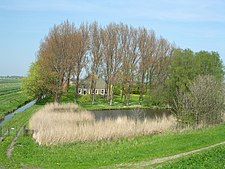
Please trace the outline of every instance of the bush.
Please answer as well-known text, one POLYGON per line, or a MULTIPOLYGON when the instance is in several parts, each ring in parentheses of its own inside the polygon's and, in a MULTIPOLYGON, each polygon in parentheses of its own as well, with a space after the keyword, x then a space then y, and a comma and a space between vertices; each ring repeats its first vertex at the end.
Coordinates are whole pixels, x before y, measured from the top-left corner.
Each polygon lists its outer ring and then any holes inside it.
POLYGON ((140 90, 138 85, 134 85, 133 84, 131 93, 134 94, 140 94, 140 90))
POLYGON ((225 99, 224 94, 224 90, 223 83, 215 79, 214 76, 208 75, 203 75, 205 76, 200 76, 195 79, 188 87, 189 92, 179 91, 177 91, 177 97, 174 101, 174 111, 179 121, 186 124, 196 126, 201 125, 206 126, 204 125, 215 124, 220 123, 222 120, 222 115, 224 108, 224 103, 225 99))
POLYGON ((91 95, 84 95, 80 97, 78 101, 78 102, 82 104, 83 103, 88 103, 89 102, 90 104, 91 100, 91 95))
POLYGON ((144 101, 143 103, 148 106, 160 106, 165 105, 166 101, 165 90, 164 91, 164 86, 160 85, 151 90, 148 90, 148 94, 144 97, 144 101))
POLYGON ((118 95, 118 97, 121 93, 121 86, 117 85, 115 87, 114 85, 114 90, 113 91, 114 95, 118 95))

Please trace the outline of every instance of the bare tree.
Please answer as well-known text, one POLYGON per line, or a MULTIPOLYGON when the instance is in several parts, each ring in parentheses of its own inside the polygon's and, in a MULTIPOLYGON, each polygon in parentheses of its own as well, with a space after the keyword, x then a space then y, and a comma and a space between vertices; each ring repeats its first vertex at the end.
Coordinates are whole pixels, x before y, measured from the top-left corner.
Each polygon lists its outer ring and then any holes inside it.
POLYGON ((122 57, 122 72, 123 92, 125 95, 125 104, 128 105, 130 100, 131 88, 133 84, 133 80, 134 80, 137 73, 136 71, 138 66, 138 64, 140 57, 138 49, 138 31, 132 27, 128 28, 128 26, 126 25, 121 25, 120 33, 121 37, 122 57))
POLYGON ((140 92, 139 101, 140 103, 143 99, 143 95, 145 90, 146 83, 150 82, 150 80, 149 78, 151 73, 155 66, 155 59, 154 57, 156 49, 156 39, 154 31, 151 31, 149 32, 144 28, 140 29, 139 30, 139 46, 140 58, 139 67, 140 83, 140 92))
POLYGON ((98 26, 97 22, 94 22, 94 23, 90 25, 90 42, 91 60, 91 84, 92 100, 92 104, 94 104, 95 96, 96 81, 99 77, 99 70, 102 63, 102 47, 103 49, 101 34, 102 29, 98 26))
POLYGON ((68 53, 66 58, 64 62, 66 65, 66 73, 65 82, 67 83, 66 88, 67 93, 69 89, 70 80, 74 72, 74 65, 75 65, 77 61, 78 51, 79 53, 81 38, 82 40, 81 34, 76 28, 74 24, 75 23, 71 23, 70 28, 70 32, 68 37, 67 38, 67 47, 68 53))
POLYGON ((189 92, 181 91, 183 90, 177 91, 177 97, 174 101, 175 104, 174 111, 176 115, 179 122, 183 124, 190 125, 198 126, 201 125, 206 126, 206 125, 219 123, 221 122, 222 114, 224 110, 224 103, 225 99, 224 94, 224 88, 223 84, 219 81, 216 80, 216 78, 210 75, 203 75, 205 76, 200 76, 195 79, 188 87, 189 87, 189 92))
POLYGON ((74 73, 76 77, 76 95, 78 94, 78 90, 80 81, 80 76, 83 69, 87 65, 86 60, 87 62, 87 54, 89 47, 89 34, 88 25, 86 24, 81 24, 79 30, 79 31, 81 38, 78 38, 79 44, 77 50, 76 61, 74 67, 74 73))
POLYGON ((45 39, 42 46, 40 53, 39 51, 40 62, 42 66, 42 68, 46 70, 46 75, 50 76, 49 77, 49 78, 45 80, 52 81, 50 82, 48 87, 53 94, 54 96, 54 100, 59 103, 62 94, 63 92, 63 85, 64 81, 67 71, 67 65, 64 61, 68 59, 69 54, 68 47, 68 42, 69 44, 68 38, 70 37, 71 31, 71 26, 68 21, 66 21, 61 24, 57 26, 56 24, 50 31, 48 35, 45 39))
POLYGON ((77 95, 80 82, 80 77, 85 67, 90 69, 92 101, 94 104, 95 98, 96 79, 100 77, 100 73, 103 74, 107 85, 107 99, 112 105, 114 85, 120 83, 122 86, 122 99, 125 95, 125 104, 128 105, 130 100, 131 89, 137 81, 137 79, 140 79, 140 102, 142 101, 146 85, 147 84, 151 89, 164 83, 168 75, 166 68, 169 63, 168 57, 171 55, 172 47, 169 42, 162 38, 157 39, 153 31, 149 31, 144 28, 137 29, 124 24, 116 24, 112 23, 107 26, 102 28, 95 22, 89 25, 87 24, 81 24, 79 28, 76 28, 74 24, 66 21, 59 25, 55 25, 50 31, 48 35, 44 40, 40 47, 38 64, 40 64, 44 71, 48 71, 46 78, 46 82, 49 86, 49 90, 54 95, 55 101, 59 101, 66 83, 68 92, 68 89, 71 77, 72 76, 76 77, 76 95, 77 95), (88 63, 88 58, 90 62, 88 63))
POLYGON ((152 85, 155 87, 161 84, 164 84, 165 81, 168 76, 167 68, 169 65, 169 59, 172 54, 173 48, 174 48, 172 44, 171 44, 165 39, 161 37, 158 39, 156 44, 155 61, 155 65, 152 70, 152 75, 151 77, 152 85))
POLYGON ((118 33, 118 25, 114 24, 109 24, 102 33, 103 47, 103 70, 104 72, 107 85, 107 98, 109 101, 110 105, 112 104, 113 94, 113 88, 115 84, 116 78, 116 76, 121 66, 121 56, 119 55, 118 48, 118 42, 119 38, 118 33))

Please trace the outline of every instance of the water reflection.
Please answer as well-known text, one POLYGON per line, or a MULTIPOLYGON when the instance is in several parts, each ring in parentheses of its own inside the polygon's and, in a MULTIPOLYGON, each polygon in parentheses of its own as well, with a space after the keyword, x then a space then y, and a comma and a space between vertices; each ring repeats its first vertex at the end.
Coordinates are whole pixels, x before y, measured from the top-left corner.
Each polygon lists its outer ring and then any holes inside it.
POLYGON ((139 120, 150 119, 158 119, 164 117, 168 117, 172 114, 171 113, 169 109, 128 109, 124 110, 124 109, 122 110, 99 110, 91 111, 94 115, 95 116, 95 120, 100 121, 98 120, 114 119, 126 117, 129 119, 139 120))

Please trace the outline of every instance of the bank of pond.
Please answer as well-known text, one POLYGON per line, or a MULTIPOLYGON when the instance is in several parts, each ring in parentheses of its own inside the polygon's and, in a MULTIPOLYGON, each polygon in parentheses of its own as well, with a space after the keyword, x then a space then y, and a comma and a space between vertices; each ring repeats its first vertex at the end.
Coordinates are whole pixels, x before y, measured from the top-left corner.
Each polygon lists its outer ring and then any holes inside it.
MULTIPOLYGON (((57 144, 39 144, 36 139, 33 138, 33 135, 28 135, 21 134, 18 139, 14 147, 13 154, 11 158, 6 157, 6 153, 8 146, 14 138, 14 135, 7 136, 0 144, 1 151, 0 154, 0 167, 11 168, 92 168, 96 168, 104 166, 107 168, 112 166, 116 168, 116 164, 129 163, 132 169, 132 163, 137 162, 155 159, 155 158, 168 156, 183 152, 186 152, 220 142, 225 140, 224 132, 225 128, 224 123, 213 127, 198 129, 188 129, 182 132, 181 131, 171 130, 165 132, 144 134, 136 135, 113 139, 105 139, 90 141, 91 140, 83 141, 68 142, 57 144)), ((116 126, 122 125, 121 119, 125 119, 130 120, 135 123, 137 121, 143 123, 145 119, 157 121, 165 117, 168 118, 171 116, 171 112, 167 109, 135 109, 120 110, 100 110, 91 111, 87 115, 79 118, 83 118, 82 124, 92 123, 93 117, 95 121, 107 121, 111 119, 117 124, 116 126)), ((43 104, 37 103, 23 111, 12 116, 12 118, 6 121, 3 126, 11 126, 18 129, 38 112, 44 108, 43 104)), ((72 122, 71 113, 67 106, 67 112, 65 112, 59 107, 49 116, 52 120, 54 115, 64 116, 64 113, 68 113, 67 123, 72 122)), ((61 133, 66 134, 62 138, 66 136, 70 131, 62 129, 61 133)), ((101 129, 106 131, 110 126, 106 126, 101 129)), ((129 127, 126 123, 123 127, 129 127)), ((26 128, 30 127, 29 123, 26 128)), ((74 107, 71 109, 75 109, 78 107, 74 107)), ((61 126, 57 122, 56 125, 61 126)))

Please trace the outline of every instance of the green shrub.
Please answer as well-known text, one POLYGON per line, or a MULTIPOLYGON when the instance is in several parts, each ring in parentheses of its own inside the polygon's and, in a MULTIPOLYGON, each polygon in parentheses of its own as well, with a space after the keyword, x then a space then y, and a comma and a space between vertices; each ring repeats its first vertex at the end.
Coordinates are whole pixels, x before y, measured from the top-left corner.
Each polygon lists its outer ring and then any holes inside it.
POLYGON ((131 93, 134 94, 140 94, 140 90, 138 85, 133 85, 131 91, 132 89, 131 93))
POLYGON ((86 103, 91 102, 91 95, 84 95, 80 97, 78 101, 78 102, 82 104, 82 103, 86 103))
POLYGON ((114 85, 114 90, 113 91, 114 95, 120 95, 121 93, 121 86, 117 85, 115 87, 114 85))

